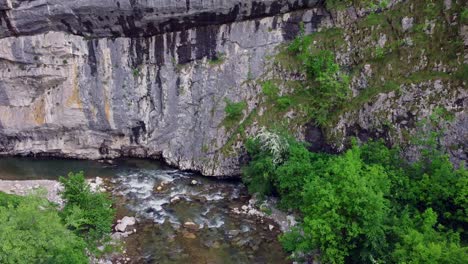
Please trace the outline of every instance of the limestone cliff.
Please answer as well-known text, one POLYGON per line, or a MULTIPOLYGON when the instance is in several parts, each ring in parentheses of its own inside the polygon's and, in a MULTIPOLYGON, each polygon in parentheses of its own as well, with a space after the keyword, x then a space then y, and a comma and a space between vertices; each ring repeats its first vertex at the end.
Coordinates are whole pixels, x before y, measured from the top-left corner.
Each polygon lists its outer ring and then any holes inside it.
POLYGON ((238 173, 238 163, 235 157, 226 158, 218 153, 229 137, 221 124, 224 117, 225 97, 234 101, 247 100, 252 107, 257 101, 257 88, 249 82, 262 74, 266 57, 274 54, 275 47, 294 36, 298 31, 300 22, 304 22, 308 31, 312 32, 323 23, 328 23, 328 15, 322 8, 314 8, 316 1, 184 1, 162 0, 131 1, 51 0, 20 1, 0 0, 0 153, 19 155, 47 155, 95 159, 128 156, 162 158, 167 162, 182 169, 198 170, 207 175, 229 175, 238 173))
MULTIPOLYGON (((346 136, 373 137, 386 137, 393 142, 402 141, 403 128, 414 129, 414 116, 425 117, 436 106, 441 105, 455 111, 456 119, 448 130, 450 146, 456 145, 457 159, 466 159, 466 81, 451 81, 447 78, 398 83, 400 92, 368 89, 380 79, 383 67, 399 68, 397 64, 368 64, 373 55, 367 51, 377 45, 384 47, 405 36, 400 26, 393 30, 379 32, 380 27, 360 24, 370 13, 364 8, 351 8, 338 12, 325 10, 323 1, 291 0, 210 0, 0 0, 0 155, 40 155, 95 159, 126 156, 160 158, 180 168, 200 171, 205 175, 227 176, 239 174, 239 155, 242 151, 242 138, 251 135, 260 127, 276 121, 295 120, 288 123, 300 138, 317 130, 300 111, 294 108, 280 111, 272 110, 265 102, 261 86, 264 80, 281 77, 284 82, 301 80, 301 73, 287 70, 282 44, 295 38, 302 23, 306 34, 334 27, 341 29, 339 39, 327 35, 317 41, 325 43, 336 41, 332 49, 341 65, 355 73, 351 86, 354 96, 359 103, 352 101, 353 109, 337 111, 335 122, 318 130, 320 135, 314 143, 327 145, 336 150, 342 149, 346 136), (233 125, 226 124, 226 100, 246 103, 243 118, 233 125), (397 130, 391 137, 383 127, 389 122, 396 124, 397 130), (358 95, 367 89, 372 91, 370 100, 363 102, 358 95), (444 97, 440 102, 428 101, 433 94, 444 97)), ((446 73, 456 72, 463 67, 444 67, 445 60, 432 60, 427 63, 416 59, 406 62, 413 73, 435 68, 446 69, 446 73)), ((466 64, 466 27, 458 23, 452 36, 465 37, 464 50, 454 58, 459 63, 466 64)), ((283 82, 280 87, 283 94, 291 93, 292 87, 283 82)), ((389 10, 399 10, 402 1, 391 1, 389 10)), ((389 27, 403 23, 399 16, 389 27)), ((457 6, 457 1, 445 1, 457 6)), ((415 53, 409 57, 421 56, 415 53)))

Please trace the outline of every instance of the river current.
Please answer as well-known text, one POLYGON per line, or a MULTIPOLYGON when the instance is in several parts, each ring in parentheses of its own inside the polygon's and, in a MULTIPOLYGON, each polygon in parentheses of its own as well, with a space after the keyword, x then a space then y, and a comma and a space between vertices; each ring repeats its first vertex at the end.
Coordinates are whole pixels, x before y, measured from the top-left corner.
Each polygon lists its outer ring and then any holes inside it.
POLYGON ((249 196, 244 185, 240 182, 215 179, 203 177, 195 173, 176 170, 155 161, 129 159, 116 161, 112 164, 90 161, 50 159, 12 158, 0 158, 0 179, 7 180, 55 179, 72 171, 84 171, 87 178, 102 177, 114 200, 118 219, 124 216, 135 216, 138 220, 135 232, 124 239, 125 258, 130 259, 129 263, 265 263, 277 264, 289 263, 277 239, 280 230, 271 220, 234 212, 233 208, 240 208, 249 202, 249 196), (196 228, 187 229, 183 224, 187 222, 196 223, 196 228))

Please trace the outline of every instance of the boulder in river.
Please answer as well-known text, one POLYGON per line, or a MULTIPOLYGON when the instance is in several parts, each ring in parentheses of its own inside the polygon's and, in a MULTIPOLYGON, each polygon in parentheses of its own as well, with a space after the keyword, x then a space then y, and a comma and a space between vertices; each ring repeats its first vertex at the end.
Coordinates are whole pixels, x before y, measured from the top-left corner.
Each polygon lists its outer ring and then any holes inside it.
POLYGON ((130 226, 135 225, 136 221, 135 217, 130 217, 126 216, 119 220, 117 225, 115 226, 115 230, 119 232, 125 232, 127 227, 130 226))
POLYGON ((179 201, 180 201, 180 197, 176 196, 170 199, 170 203, 175 203, 179 201))
POLYGON ((198 225, 195 223, 191 221, 186 221, 188 222, 185 222, 183 226, 188 229, 193 231, 197 231, 199 229, 199 225, 198 225))

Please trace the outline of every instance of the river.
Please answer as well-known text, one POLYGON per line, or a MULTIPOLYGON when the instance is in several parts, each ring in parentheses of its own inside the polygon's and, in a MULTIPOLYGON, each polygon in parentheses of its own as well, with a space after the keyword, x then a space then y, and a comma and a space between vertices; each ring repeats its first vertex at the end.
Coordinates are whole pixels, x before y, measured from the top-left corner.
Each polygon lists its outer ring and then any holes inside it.
POLYGON ((51 159, 13 158, 0 158, 0 179, 7 180, 56 179, 61 175, 65 175, 70 171, 84 171, 87 178, 102 177, 114 199, 118 219, 124 216, 133 216, 138 217, 137 232, 124 239, 125 257, 130 259, 130 263, 246 263, 266 263, 277 264, 290 263, 276 238, 279 234, 279 228, 270 220, 233 212, 233 208, 240 208, 248 203, 249 196, 244 185, 238 181, 229 181, 203 177, 195 173, 176 170, 155 161, 134 159, 118 160, 111 164, 102 163, 94 161, 51 159), (188 230, 182 225, 188 221, 193 222, 198 226, 198 230, 188 230))

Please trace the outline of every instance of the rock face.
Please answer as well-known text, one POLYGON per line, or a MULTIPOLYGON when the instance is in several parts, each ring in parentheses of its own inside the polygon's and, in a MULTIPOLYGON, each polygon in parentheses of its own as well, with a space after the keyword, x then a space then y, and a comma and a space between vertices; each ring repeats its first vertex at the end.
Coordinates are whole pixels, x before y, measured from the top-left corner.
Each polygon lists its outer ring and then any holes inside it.
POLYGON ((321 31, 313 45, 333 51, 340 66, 350 72, 352 97, 345 110, 339 109, 328 127, 318 127, 312 124, 292 122, 291 130, 300 138, 311 142, 314 150, 343 151, 350 136, 365 141, 372 138, 384 138, 390 145, 407 141, 417 133, 416 125, 440 107, 453 114, 453 121, 448 125, 442 142, 455 162, 467 160, 468 151, 467 136, 468 132, 466 76, 468 28, 459 21, 459 3, 444 9, 445 20, 426 12, 423 2, 392 0, 387 7, 398 11, 377 10, 378 16, 366 16, 374 11, 361 7, 351 7, 345 10, 328 12, 322 7, 324 1, 306 0, 196 0, 0 0, 0 155, 41 155, 91 159, 109 159, 128 156, 133 157, 160 158, 181 169, 196 170, 207 176, 229 176, 239 174, 239 165, 243 160, 241 134, 252 135, 261 127, 282 120, 300 119, 301 111, 288 111, 282 116, 273 116, 273 120, 264 117, 270 110, 262 98, 261 81, 278 79, 285 83, 279 86, 282 96, 295 90, 288 85, 305 79, 292 58, 279 55, 280 45, 294 38, 303 23, 305 33, 321 31), (233 125, 227 124, 225 109, 228 101, 245 103, 243 119, 233 125))
POLYGON ((263 0, 259 1, 249 0, 134 0, 36 0, 29 1, 20 0, 0 0, 0 37, 37 34, 52 31, 61 31, 76 35, 96 37, 114 37, 125 36, 129 37, 150 36, 170 32, 186 30, 191 28, 230 23, 237 21, 247 20, 277 15, 288 12, 313 7, 317 4, 318 0, 263 0))
POLYGON ((160 158, 182 169, 198 170, 205 175, 221 176, 239 174, 237 157, 227 157, 219 151, 229 138, 223 125, 226 98, 236 102, 242 100, 254 107, 260 89, 250 82, 262 75, 267 57, 276 53, 274 48, 298 34, 300 23, 304 23, 306 32, 311 32, 331 23, 328 13, 319 7, 315 7, 317 1, 237 1, 111 0, 38 0, 32 1, 0 0, 0 155, 43 155, 90 159, 113 158, 124 156, 160 158))

